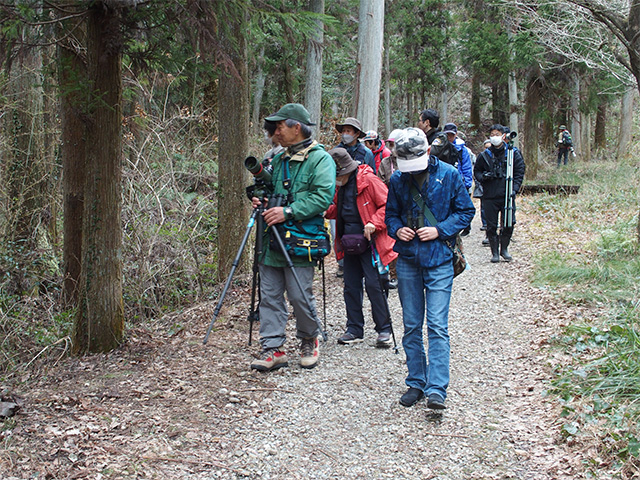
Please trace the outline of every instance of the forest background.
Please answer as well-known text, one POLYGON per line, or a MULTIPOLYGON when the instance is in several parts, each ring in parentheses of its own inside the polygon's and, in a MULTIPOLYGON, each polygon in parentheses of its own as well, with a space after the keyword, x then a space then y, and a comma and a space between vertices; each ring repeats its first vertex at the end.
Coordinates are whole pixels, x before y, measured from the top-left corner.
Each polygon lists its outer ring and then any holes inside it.
MULTIPOLYGON (((112 0, 91 2, 14 0, 0 2, 0 117, 1 121, 0 246, 0 375, 8 383, 38 357, 108 351, 126 341, 126 328, 141 328, 165 314, 219 296, 220 284, 228 275, 250 213, 244 190, 251 181, 242 161, 267 149, 262 142, 261 120, 287 102, 303 102, 317 119, 316 138, 329 147, 339 142, 334 124, 347 116, 358 116, 365 127, 382 133, 415 124, 422 108, 438 109, 442 123, 454 121, 470 147, 477 153, 489 125, 500 122, 519 132, 518 140, 527 163, 527 184, 547 181, 555 163, 557 125, 566 124, 572 132, 577 156, 571 162, 598 165, 637 165, 637 117, 633 110, 640 76, 640 4, 628 0, 516 1, 452 0, 389 0, 169 1, 112 0)), ((621 450, 639 454, 633 431, 621 450)))

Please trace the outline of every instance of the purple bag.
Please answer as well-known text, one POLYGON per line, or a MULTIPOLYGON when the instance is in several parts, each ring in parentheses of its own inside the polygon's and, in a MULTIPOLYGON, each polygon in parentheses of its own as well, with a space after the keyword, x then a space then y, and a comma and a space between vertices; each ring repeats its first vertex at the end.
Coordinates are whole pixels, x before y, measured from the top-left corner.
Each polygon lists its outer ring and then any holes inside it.
POLYGON ((365 252, 369 247, 369 241, 365 238, 363 234, 344 234, 340 239, 340 240, 344 253, 350 255, 359 255, 365 252))

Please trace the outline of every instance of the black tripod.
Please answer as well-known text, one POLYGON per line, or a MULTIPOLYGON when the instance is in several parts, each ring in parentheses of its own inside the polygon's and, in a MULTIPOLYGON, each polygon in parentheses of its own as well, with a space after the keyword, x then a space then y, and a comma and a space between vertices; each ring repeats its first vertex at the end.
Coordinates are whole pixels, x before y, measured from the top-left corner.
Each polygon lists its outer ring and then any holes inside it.
MULTIPOLYGON (((265 208, 261 206, 254 209, 250 218, 240 246, 232 265, 232 267, 224 287, 219 301, 214 310, 213 316, 203 341, 203 345, 207 343, 210 334, 221 309, 223 302, 231 283, 232 278, 239 263, 243 251, 246 246, 251 230, 255 224, 262 225, 262 212, 265 208)), ((321 324, 313 303, 304 289, 295 269, 290 256, 286 250, 284 243, 278 230, 274 224, 271 233, 275 238, 285 259, 288 268, 290 268, 297 285, 301 292, 308 306, 310 311, 317 323, 319 331, 321 332, 323 340, 327 341, 327 335, 321 324)), ((249 345, 251 345, 253 324, 254 320, 259 320, 258 308, 256 304, 256 291, 258 297, 260 296, 259 289, 259 272, 258 259, 262 249, 262 228, 258 228, 253 268, 253 278, 251 308, 248 318, 250 323, 249 338, 249 345)))

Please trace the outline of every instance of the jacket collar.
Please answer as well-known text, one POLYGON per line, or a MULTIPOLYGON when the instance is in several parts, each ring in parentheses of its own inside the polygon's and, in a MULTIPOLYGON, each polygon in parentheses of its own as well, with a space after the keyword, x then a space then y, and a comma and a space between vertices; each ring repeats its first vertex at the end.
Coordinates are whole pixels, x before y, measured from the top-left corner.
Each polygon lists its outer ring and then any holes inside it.
POLYGON ((292 154, 288 148, 287 153, 291 153, 290 161, 297 161, 301 162, 301 161, 305 160, 309 152, 317 146, 319 145, 317 141, 313 140, 310 145, 292 154))

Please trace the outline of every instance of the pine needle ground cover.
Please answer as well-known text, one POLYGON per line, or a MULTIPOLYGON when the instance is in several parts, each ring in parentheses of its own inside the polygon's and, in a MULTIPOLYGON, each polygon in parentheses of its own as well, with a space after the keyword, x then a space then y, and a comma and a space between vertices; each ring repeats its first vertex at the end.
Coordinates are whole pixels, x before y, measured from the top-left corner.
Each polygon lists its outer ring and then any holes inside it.
POLYGON ((554 365, 557 376, 549 393, 558 396, 563 404, 564 435, 568 443, 582 443, 593 453, 589 457, 594 472, 603 467, 617 467, 622 478, 635 478, 640 464, 640 433, 637 426, 640 419, 640 260, 638 256, 638 187, 640 176, 637 161, 610 161, 599 160, 588 163, 579 162, 564 168, 549 167, 544 183, 580 185, 579 194, 563 196, 538 195, 524 198, 522 211, 535 220, 528 227, 536 252, 532 280, 535 285, 553 292, 578 314, 569 321, 561 335, 551 340, 563 360, 554 365))

